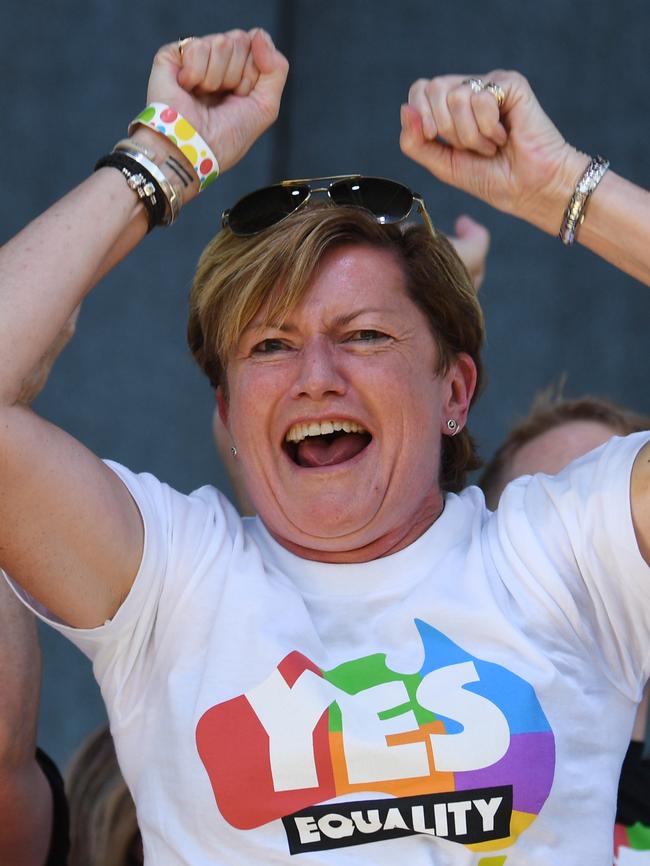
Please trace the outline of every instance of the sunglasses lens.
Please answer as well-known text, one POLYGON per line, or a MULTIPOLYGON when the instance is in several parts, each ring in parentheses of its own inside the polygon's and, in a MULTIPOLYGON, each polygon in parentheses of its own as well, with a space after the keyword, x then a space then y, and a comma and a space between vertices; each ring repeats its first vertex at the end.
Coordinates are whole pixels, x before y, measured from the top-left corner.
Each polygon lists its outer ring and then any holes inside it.
POLYGON ((228 226, 235 235, 246 236, 255 234, 279 222, 299 208, 309 196, 309 189, 308 185, 296 186, 285 186, 277 185, 258 190, 244 197, 232 207, 228 215, 228 226))
POLYGON ((382 223, 389 223, 401 221, 407 216, 413 206, 413 196, 410 190, 401 184, 387 179, 366 177, 348 179, 334 183, 329 190, 330 197, 337 205, 349 205, 363 208, 369 211, 382 223))

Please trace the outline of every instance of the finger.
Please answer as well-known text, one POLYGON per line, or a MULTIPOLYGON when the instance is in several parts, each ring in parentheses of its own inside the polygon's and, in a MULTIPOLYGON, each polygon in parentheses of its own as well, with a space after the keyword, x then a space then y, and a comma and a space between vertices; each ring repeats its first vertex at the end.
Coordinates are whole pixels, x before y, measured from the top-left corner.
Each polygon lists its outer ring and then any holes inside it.
POLYGON ((493 156, 496 152, 496 144, 481 134, 474 111, 474 99, 481 94, 473 93, 469 85, 462 83, 447 93, 447 104, 456 133, 456 139, 459 147, 479 153, 485 156, 493 156))
POLYGON ((251 44, 244 67, 239 85, 234 89, 233 93, 238 96, 247 96, 255 86, 260 74, 253 57, 252 42, 259 28, 255 28, 249 32, 251 44))
POLYGON ((427 93, 427 87, 429 83, 426 79, 419 79, 411 86, 408 96, 408 103, 415 108, 418 113, 422 123, 422 128, 425 139, 434 140, 438 135, 438 129, 433 114, 431 105, 427 93))
POLYGON ((477 125, 480 132, 483 137, 493 142, 499 147, 505 145, 507 141, 507 133, 500 120, 500 108, 494 95, 488 91, 483 91, 472 95, 472 105, 477 125))
POLYGON ((486 228, 469 217, 463 216, 456 220, 454 228, 456 235, 448 238, 466 268, 474 287, 478 291, 485 276, 485 265, 487 254, 490 244, 490 234, 486 228))
POLYGON ((439 136, 449 145, 459 148, 463 146, 458 134, 448 103, 448 95, 450 88, 458 82, 451 81, 449 76, 433 78, 427 88, 427 94, 430 101, 439 136))
POLYGON ((208 40, 209 53, 203 80, 196 85, 195 89, 197 93, 206 94, 211 94, 230 89, 226 82, 227 73, 235 48, 234 41, 229 34, 218 34, 208 40))
POLYGON ((488 229, 468 216, 463 215, 456 220, 454 228, 456 236, 449 239, 466 267, 476 289, 480 287, 485 275, 486 260, 490 245, 490 233, 488 229))
POLYGON ((436 140, 429 140, 425 137, 421 118, 419 113, 413 105, 403 104, 401 108, 401 119, 402 129, 400 137, 400 146, 403 153, 407 156, 425 167, 440 179, 446 182, 450 181, 452 168, 451 161, 453 149, 447 145, 436 140))
POLYGON ((212 37, 195 38, 185 45, 181 59, 181 66, 177 78, 179 85, 188 92, 195 90, 207 92, 210 86, 213 92, 219 88, 220 78, 215 58, 219 56, 221 65, 225 68, 231 48, 224 36, 220 34, 212 37))
POLYGON ((234 91, 242 82, 243 72, 248 58, 251 51, 251 40, 249 34, 242 30, 233 30, 226 34, 231 40, 233 48, 223 79, 223 89, 230 91, 234 91))
POLYGON ((409 92, 409 102, 416 107, 422 118, 425 138, 432 141, 437 137, 442 139, 447 143, 456 147, 461 147, 447 104, 447 94, 450 89, 458 85, 462 79, 457 75, 437 76, 432 79, 418 79, 409 92))
POLYGON ((258 29, 252 40, 252 58, 259 72, 259 77, 250 93, 264 109, 267 113, 267 119, 275 119, 279 110, 280 101, 289 70, 289 64, 283 54, 276 49, 272 39, 266 31, 258 29))

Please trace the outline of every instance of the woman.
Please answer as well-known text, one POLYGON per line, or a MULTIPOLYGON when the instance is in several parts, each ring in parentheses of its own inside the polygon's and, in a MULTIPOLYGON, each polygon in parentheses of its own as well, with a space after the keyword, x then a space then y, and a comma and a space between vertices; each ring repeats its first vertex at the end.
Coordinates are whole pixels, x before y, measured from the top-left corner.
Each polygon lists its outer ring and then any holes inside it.
MULTIPOLYGON (((445 240, 433 230, 396 227, 416 199, 402 188, 349 177, 329 188, 333 201, 365 207, 309 207, 305 183, 257 193, 224 215, 227 230, 208 245, 192 290, 189 336, 194 355, 212 380, 258 518, 244 522, 212 487, 184 497, 153 478, 100 462, 65 434, 12 404, 21 378, 92 283, 154 226, 170 219, 214 174, 213 150, 223 170, 234 164, 275 116, 288 66, 264 32, 190 39, 161 49, 154 61, 147 108, 129 138, 97 173, 3 248, 1 266, 0 563, 92 659, 107 702, 121 766, 136 802, 146 861, 170 863, 286 862, 295 853, 306 863, 393 862, 401 856, 416 864, 608 862, 617 775, 642 681, 647 675, 650 450, 643 434, 613 444, 551 483, 538 480, 513 486, 496 518, 488 515, 476 490, 453 496, 475 458, 465 419, 480 377, 481 314, 466 273, 445 240), (302 205, 283 220, 295 192, 302 205)), ((457 76, 415 85, 403 114, 402 149, 436 173, 555 233, 588 160, 564 143, 519 75, 495 72, 490 89, 457 76)), ((580 241, 650 282, 647 195, 601 168, 580 241)), ((575 199, 562 231, 569 241, 586 202, 575 199)))

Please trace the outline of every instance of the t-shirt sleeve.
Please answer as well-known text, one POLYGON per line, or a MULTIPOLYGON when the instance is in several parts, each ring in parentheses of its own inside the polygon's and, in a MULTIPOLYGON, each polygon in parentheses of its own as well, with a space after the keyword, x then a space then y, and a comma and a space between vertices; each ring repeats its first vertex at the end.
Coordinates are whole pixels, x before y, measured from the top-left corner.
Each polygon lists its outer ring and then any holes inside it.
POLYGON ((113 696, 113 720, 125 721, 124 714, 130 714, 137 708, 138 700, 145 700, 152 669, 165 649, 165 632, 173 618, 179 601, 191 591, 193 576, 206 572, 205 560, 216 561, 230 549, 230 530, 226 513, 227 501, 211 488, 204 488, 189 496, 181 494, 148 473, 136 474, 116 463, 106 461, 107 465, 118 475, 130 492, 140 512, 144 528, 144 541, 142 559, 131 589, 115 615, 100 627, 89 629, 73 628, 54 616, 39 603, 12 584, 21 598, 34 613, 68 638, 92 660, 94 673, 105 698, 113 696))
POLYGON ((642 433, 616 438, 574 462, 556 476, 539 475, 518 479, 506 488, 490 528, 490 547, 496 563, 502 563, 511 596, 524 598, 531 627, 545 628, 551 618, 555 629, 580 641, 613 684, 633 700, 638 699, 640 688, 650 674, 650 568, 640 553, 631 515, 630 482, 632 468, 639 450, 650 437, 650 433, 642 433))

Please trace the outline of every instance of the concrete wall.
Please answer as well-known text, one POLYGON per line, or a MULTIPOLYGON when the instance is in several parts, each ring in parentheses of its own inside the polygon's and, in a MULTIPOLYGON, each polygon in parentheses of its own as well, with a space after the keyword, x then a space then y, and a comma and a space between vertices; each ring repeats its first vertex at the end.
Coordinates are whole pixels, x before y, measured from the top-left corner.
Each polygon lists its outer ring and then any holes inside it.
MULTIPOLYGON (((517 416, 525 413, 533 393, 566 371, 569 393, 598 392, 648 413, 648 291, 581 249, 565 250, 559 242, 442 186, 398 151, 399 106, 414 78, 452 71, 480 73, 495 67, 518 68, 530 78, 541 101, 567 138, 585 151, 609 156, 616 171, 648 186, 650 110, 647 64, 650 7, 641 0, 594 5, 580 0, 453 2, 358 0, 239 2, 87 0, 41 4, 8 0, 0 8, 3 160, 0 237, 3 241, 85 175, 123 133, 129 120, 143 106, 149 62, 158 45, 184 35, 259 24, 269 29, 293 66, 279 124, 168 231, 157 231, 98 287, 84 307, 77 336, 62 358, 36 408, 101 454, 159 475, 184 491, 209 481, 226 485, 210 439, 211 391, 192 364, 184 342, 186 294, 198 253, 219 224, 220 211, 245 191, 281 178, 358 171, 400 178, 424 195, 437 224, 450 231, 454 216, 465 211, 488 224, 494 236, 488 275, 481 294, 487 316, 489 388, 475 409, 473 427, 487 456, 517 416)), ((45 666, 40 737, 45 748, 64 764, 82 736, 105 717, 88 663, 63 640, 43 629, 45 666)))

